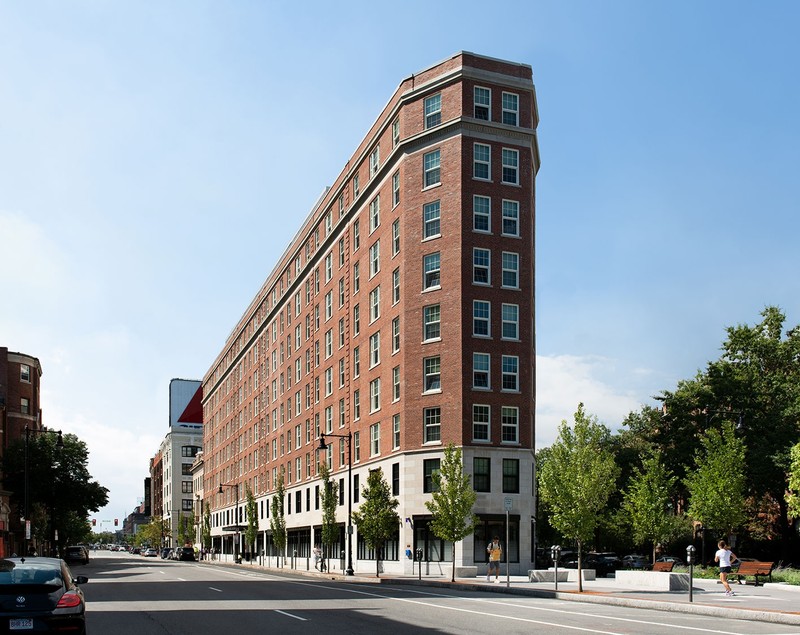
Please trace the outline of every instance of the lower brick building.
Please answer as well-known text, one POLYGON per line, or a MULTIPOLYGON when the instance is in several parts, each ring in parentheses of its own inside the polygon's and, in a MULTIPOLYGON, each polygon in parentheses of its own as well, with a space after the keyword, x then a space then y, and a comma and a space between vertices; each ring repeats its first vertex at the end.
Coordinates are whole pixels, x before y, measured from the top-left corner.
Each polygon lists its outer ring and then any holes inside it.
MULTIPOLYGON (((534 272, 535 177, 539 167, 536 96, 530 66, 462 52, 403 80, 340 174, 314 207, 242 316, 203 379, 204 500, 210 505, 215 550, 227 557, 245 520, 244 507, 247 490, 256 498, 259 519, 258 551, 272 552, 269 513, 278 475, 284 473, 289 552, 305 558, 320 540, 319 461, 326 460, 339 487, 342 538, 333 555, 344 559, 348 502, 357 510, 369 470, 381 468, 399 504, 400 528, 383 552, 385 570, 411 570, 405 545, 421 550, 433 567, 449 568, 453 546, 432 535, 426 503, 446 444, 462 447, 464 464, 478 495, 474 512, 481 518, 473 536, 454 546, 457 568, 486 570, 486 545, 494 534, 509 538, 506 551, 512 572, 530 569, 533 545, 535 390, 534 272), (328 449, 318 451, 323 434, 328 449)), ((374 557, 356 530, 352 537, 355 570, 374 571, 374 557)))

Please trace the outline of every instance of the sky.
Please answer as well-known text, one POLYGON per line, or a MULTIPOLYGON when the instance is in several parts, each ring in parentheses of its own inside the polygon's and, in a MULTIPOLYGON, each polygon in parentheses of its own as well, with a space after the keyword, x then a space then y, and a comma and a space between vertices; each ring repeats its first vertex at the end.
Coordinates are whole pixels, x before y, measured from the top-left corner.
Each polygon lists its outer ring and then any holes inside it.
POLYGON ((579 402, 614 431, 626 416, 717 360, 728 326, 757 323, 765 306, 780 306, 789 326, 800 324, 800 187, 800 80, 799 3, 787 1, 543 1, 399 3, 360 2, 0 0, 0 346, 38 357, 42 366, 43 424, 78 435, 89 447, 89 471, 109 492, 109 505, 95 515, 103 529, 141 502, 148 463, 168 429, 168 389, 171 378, 201 379, 323 189, 332 183, 402 80, 462 50, 527 64, 533 69, 541 121, 538 131, 542 162, 536 185, 537 448, 553 443, 561 420, 571 420, 579 402))

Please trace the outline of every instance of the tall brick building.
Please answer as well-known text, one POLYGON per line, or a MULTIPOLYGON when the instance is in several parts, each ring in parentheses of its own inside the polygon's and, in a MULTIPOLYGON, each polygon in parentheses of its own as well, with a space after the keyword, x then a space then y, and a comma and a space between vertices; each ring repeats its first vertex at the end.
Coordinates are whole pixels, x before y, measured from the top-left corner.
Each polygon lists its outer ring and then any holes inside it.
MULTIPOLYGON (((536 132, 538 117, 531 67, 462 52, 403 81, 331 187, 324 193, 237 324, 203 380, 205 494, 211 509, 215 549, 231 554, 234 528, 244 523, 245 490, 251 489, 259 507, 259 547, 270 551, 269 508, 278 474, 284 471, 289 549, 305 557, 320 539, 318 460, 327 460, 340 489, 337 517, 343 528, 336 556, 344 549, 348 494, 356 510, 370 469, 381 468, 400 504, 401 527, 384 552, 386 570, 409 569, 404 546, 423 549, 425 559, 446 569, 454 548, 431 534, 425 501, 430 499, 431 477, 448 442, 462 447, 465 470, 472 475, 480 522, 473 536, 456 545, 456 566, 485 568, 487 542, 495 532, 505 538, 505 508, 509 507, 509 552, 511 571, 529 569, 532 546, 534 412, 535 394, 534 275, 535 177, 540 164, 536 132), (352 435, 350 449, 345 438, 328 437, 329 450, 318 452, 320 434, 352 435), (352 484, 348 483, 348 450, 352 450, 352 484)), ((374 557, 355 529, 353 553, 356 571, 374 571, 374 557)))

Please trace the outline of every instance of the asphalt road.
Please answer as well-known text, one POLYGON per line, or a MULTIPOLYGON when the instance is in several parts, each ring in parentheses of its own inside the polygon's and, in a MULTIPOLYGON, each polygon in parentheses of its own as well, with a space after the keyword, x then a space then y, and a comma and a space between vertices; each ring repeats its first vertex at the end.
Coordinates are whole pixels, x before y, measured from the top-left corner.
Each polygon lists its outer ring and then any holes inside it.
POLYGON ((622 607, 459 590, 337 581, 194 563, 182 563, 125 554, 95 552, 89 565, 73 567, 73 573, 89 576, 90 582, 83 587, 87 601, 87 624, 90 635, 206 634, 233 635, 248 633, 362 633, 372 635, 387 633, 525 633, 670 634, 735 633, 758 635, 800 635, 800 627, 622 607))

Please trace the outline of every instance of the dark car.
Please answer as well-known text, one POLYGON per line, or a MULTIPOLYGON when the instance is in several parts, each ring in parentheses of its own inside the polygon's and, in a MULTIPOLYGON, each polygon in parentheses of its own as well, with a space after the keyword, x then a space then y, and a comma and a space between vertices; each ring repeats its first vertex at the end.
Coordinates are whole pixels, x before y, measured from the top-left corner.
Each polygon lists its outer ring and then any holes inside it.
POLYGON ((631 570, 648 570, 651 566, 650 560, 646 556, 635 554, 627 555, 622 558, 622 564, 623 568, 631 570))
POLYGON ((195 553, 193 547, 179 547, 176 551, 176 559, 183 561, 195 561, 195 553))
POLYGON ((173 550, 172 548, 163 548, 161 551, 161 556, 159 556, 163 559, 171 559, 172 554, 173 550))
POLYGON ((87 548, 78 545, 78 546, 67 546, 64 553, 64 560, 70 563, 88 564, 89 560, 89 554, 87 548))
POLYGON ((67 564, 62 559, 30 557, 0 559, 0 622, 3 626, 3 632, 35 632, 66 631, 80 635, 85 635, 85 605, 83 593, 78 585, 89 582, 85 575, 74 578, 67 564))
POLYGON ((677 566, 684 566, 684 561, 679 557, 666 555, 668 556, 662 556, 657 558, 656 562, 673 562, 677 566))
POLYGON ((616 572, 621 566, 621 561, 616 553, 608 552, 593 552, 587 555, 594 560, 594 567, 596 571, 596 575, 600 577, 608 577, 608 575, 616 572))

